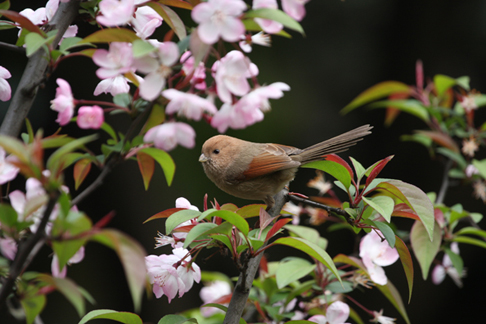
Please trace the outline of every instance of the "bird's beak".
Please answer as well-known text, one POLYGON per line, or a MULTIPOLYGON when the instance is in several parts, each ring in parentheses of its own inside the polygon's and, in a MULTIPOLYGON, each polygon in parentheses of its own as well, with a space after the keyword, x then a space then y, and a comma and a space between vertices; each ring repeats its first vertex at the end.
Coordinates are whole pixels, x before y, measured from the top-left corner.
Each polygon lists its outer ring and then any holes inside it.
POLYGON ((199 162, 202 162, 203 163, 208 161, 208 158, 203 154, 201 154, 199 158, 199 162))

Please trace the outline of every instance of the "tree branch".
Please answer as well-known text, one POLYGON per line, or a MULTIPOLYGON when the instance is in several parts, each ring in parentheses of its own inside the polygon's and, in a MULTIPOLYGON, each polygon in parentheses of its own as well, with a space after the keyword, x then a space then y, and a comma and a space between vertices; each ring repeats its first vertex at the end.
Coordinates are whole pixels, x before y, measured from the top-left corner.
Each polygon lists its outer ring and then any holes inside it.
MULTIPOLYGON (((245 270, 241 273, 233 293, 223 324, 238 324, 242 314, 248 298, 250 290, 261 260, 263 253, 259 253, 256 257, 254 257, 249 260, 245 270)), ((287 190, 283 190, 275 196, 274 195, 275 205, 267 211, 272 217, 278 216, 287 200, 287 190)))
MULTIPOLYGON (((39 86, 44 81, 49 62, 43 49, 40 49, 30 57, 18 86, 13 96, 8 110, 0 128, 0 134, 16 137, 18 136, 25 119, 32 106, 34 100, 39 86)), ((53 18, 46 26, 46 31, 57 29, 58 32, 52 44, 58 44, 68 27, 72 22, 78 13, 80 0, 72 0, 65 3, 61 2, 57 11, 53 18)))
POLYGON ((454 162, 450 159, 448 159, 444 168, 443 178, 442 179, 442 183, 438 194, 435 203, 438 204, 442 204, 445 198, 445 196, 449 187, 449 172, 454 162))

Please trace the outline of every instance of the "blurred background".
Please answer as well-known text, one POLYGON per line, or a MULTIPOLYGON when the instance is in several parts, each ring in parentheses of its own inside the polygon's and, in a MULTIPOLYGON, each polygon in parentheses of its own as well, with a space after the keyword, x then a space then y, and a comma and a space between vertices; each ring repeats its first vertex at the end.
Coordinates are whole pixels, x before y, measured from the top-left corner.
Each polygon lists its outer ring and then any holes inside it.
MULTIPOLYGON (((266 115, 265 120, 244 130, 229 130, 227 134, 255 142, 273 142, 300 147, 304 147, 364 124, 374 124, 373 134, 341 156, 346 159, 351 155, 366 167, 390 155, 396 155, 382 172, 383 177, 399 179, 418 186, 426 192, 439 190, 443 164, 440 158, 431 159, 426 149, 415 143, 400 141, 400 136, 425 127, 418 119, 402 114, 390 128, 383 127, 384 110, 359 109, 343 117, 339 111, 362 91, 381 81, 396 80, 409 84, 415 84, 415 62, 422 59, 426 77, 443 74, 453 77, 471 76, 471 87, 481 92, 486 90, 486 2, 477 0, 462 1, 444 0, 401 1, 397 0, 329 0, 325 1, 313 0, 306 5, 307 15, 301 23, 306 33, 305 37, 291 31, 292 39, 273 37, 272 48, 255 47, 249 58, 260 68, 259 83, 285 82, 292 88, 282 99, 272 102, 272 111, 266 115)), ((170 253, 170 249, 153 250, 156 232, 165 230, 163 221, 153 221, 144 225, 143 221, 160 211, 174 207, 176 198, 184 196, 201 209, 205 194, 221 203, 232 202, 240 206, 250 203, 229 196, 218 189, 206 178, 198 161, 202 142, 218 132, 203 122, 189 122, 197 131, 196 148, 190 150, 180 147, 170 152, 177 166, 173 185, 169 188, 161 171, 157 169, 149 190, 145 191, 136 161, 129 161, 115 169, 102 187, 79 205, 95 222, 112 210, 117 214, 109 226, 122 230, 140 242, 149 254, 170 253)), ((464 288, 458 289, 449 277, 438 287, 422 279, 419 267, 415 264, 414 292, 407 310, 412 323, 443 323, 476 322, 484 317, 480 302, 484 301, 486 253, 481 248, 461 245, 461 252, 468 274, 464 281, 464 288)), ((121 265, 114 252, 96 243, 89 243, 86 248, 86 257, 82 263, 69 267, 68 275, 93 295, 96 305, 88 305, 88 310, 101 308, 134 311, 121 265)), ((96 68, 90 59, 78 57, 60 64, 38 95, 29 117, 35 129, 43 128, 46 135, 56 131, 56 113, 49 109, 49 101, 54 97, 56 77, 64 78, 71 84, 75 98, 90 99, 97 83, 96 68)), ((156 323, 162 315, 201 305, 198 294, 201 284, 196 286, 182 298, 168 304, 165 296, 158 300, 150 292, 145 296, 141 315, 144 321, 156 323)), ((47 323, 75 323, 79 320, 74 308, 57 292, 50 294, 42 319, 47 323)), ((397 323, 404 322, 391 304, 377 291, 354 292, 353 297, 372 310, 384 309, 385 316, 397 317, 397 323)), ((328 233, 325 224, 318 227, 324 237, 328 238, 330 255, 354 252, 354 235, 344 231, 328 233)), ((474 199, 470 188, 459 187, 450 189, 445 200, 447 205, 462 204, 467 210, 482 213, 486 211, 483 203, 474 199)), ((13 74, 9 81, 14 91, 27 60, 17 53, 0 49, 0 64, 13 74)), ((217 256, 207 260, 202 259, 197 262, 204 270, 223 271, 232 277, 238 274, 230 259, 217 256)), ((389 278, 398 288, 405 302, 409 295, 402 266, 398 263, 385 269, 389 278)), ((292 191, 315 195, 317 191, 306 187, 307 181, 316 175, 310 170, 301 170, 291 186, 292 191)), ((35 270, 50 272, 50 257, 47 249, 35 259, 35 270)), ((109 116, 106 120, 122 132, 130 122, 124 115, 109 116)), ((39 7, 40 1, 12 1, 12 10, 39 7)), ((18 32, 10 30, 1 32, 0 41, 15 43, 18 32)), ((270 250, 267 256, 270 261, 280 259, 292 250, 270 250)), ((88 135, 70 123, 62 132, 77 136, 88 135)), ((84 37, 93 31, 88 25, 79 23, 79 36, 84 37)), ((6 112, 9 103, 0 102, 0 117, 6 112)), ((80 190, 95 178, 98 171, 94 170, 80 190)), ((399 223, 400 228, 409 229, 412 223, 406 220, 399 223)), ((486 120, 481 110, 476 117, 478 122, 486 120)), ((12 320, 2 313, 0 317, 3 324, 12 320)), ((65 181, 73 188, 69 173, 65 181)), ((14 184, 23 189, 24 182, 14 184)), ((160 37, 168 29, 161 28, 160 37)), ((79 193, 72 189, 73 197, 79 193)))

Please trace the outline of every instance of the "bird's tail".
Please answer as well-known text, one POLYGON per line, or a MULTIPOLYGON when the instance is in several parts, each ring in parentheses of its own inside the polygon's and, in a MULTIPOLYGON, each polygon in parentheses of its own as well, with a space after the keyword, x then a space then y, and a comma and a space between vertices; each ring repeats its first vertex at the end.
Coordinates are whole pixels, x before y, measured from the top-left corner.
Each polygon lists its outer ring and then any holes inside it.
POLYGON ((303 164, 324 159, 324 156, 329 154, 342 152, 347 150, 351 146, 355 145, 359 141, 365 136, 371 133, 372 126, 368 125, 364 125, 357 128, 332 138, 316 144, 305 149, 299 154, 302 158, 301 164, 303 164))

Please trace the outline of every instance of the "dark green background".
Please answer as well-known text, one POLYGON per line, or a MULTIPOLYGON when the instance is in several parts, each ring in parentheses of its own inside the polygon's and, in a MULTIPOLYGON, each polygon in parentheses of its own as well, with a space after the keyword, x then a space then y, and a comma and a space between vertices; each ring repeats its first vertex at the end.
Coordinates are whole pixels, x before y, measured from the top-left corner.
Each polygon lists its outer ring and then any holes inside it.
MULTIPOLYGON (((244 130, 226 132, 231 135, 257 142, 276 142, 301 148, 366 123, 375 125, 374 133, 342 156, 351 155, 366 166, 389 155, 396 155, 383 172, 383 177, 401 179, 427 191, 438 191, 443 165, 440 158, 430 160, 427 150, 417 144, 399 141, 399 135, 425 127, 418 119, 403 115, 389 129, 382 126, 384 111, 360 109, 346 116, 339 115, 340 109, 368 87, 385 80, 398 80, 412 85, 415 81, 414 71, 417 58, 423 60, 426 76, 431 77, 438 73, 456 77, 467 75, 471 77, 471 86, 481 91, 486 89, 485 63, 486 1, 401 1, 379 0, 362 1, 312 0, 306 6, 308 15, 302 22, 306 36, 291 32, 293 39, 273 37, 273 46, 269 48, 255 48, 250 57, 260 68, 260 83, 285 82, 293 89, 281 99, 272 103, 272 112, 266 115, 265 120, 244 130)), ((158 230, 164 231, 163 221, 156 221, 143 225, 143 221, 159 211, 173 207, 176 197, 184 196, 201 209, 204 193, 222 203, 233 202, 240 206, 249 203, 229 196, 220 191, 205 177, 197 159, 204 140, 217 133, 208 124, 191 122, 197 132, 196 149, 177 148, 170 153, 178 166, 172 188, 167 187, 162 172, 158 169, 148 191, 144 191, 136 162, 130 161, 116 168, 105 184, 79 206, 95 221, 114 209, 116 216, 110 226, 123 230, 141 242, 149 253, 169 253, 169 249, 153 251, 153 238, 158 230)), ((407 309, 412 323, 457 323, 476 322, 483 317, 485 251, 476 247, 460 246, 468 273, 464 289, 458 289, 448 277, 440 287, 423 281, 417 264, 415 268, 414 293, 407 309)), ((90 292, 98 302, 88 309, 133 310, 121 265, 113 252, 95 243, 89 243, 86 249, 86 258, 82 263, 69 268, 68 275, 90 292)), ((75 58, 62 63, 39 94, 29 117, 35 128, 43 127, 48 135, 56 130, 55 113, 48 108, 55 91, 55 78, 62 77, 71 83, 75 98, 91 98, 97 82, 94 64, 87 58, 75 58)), ((151 295, 143 304, 142 319, 156 323, 162 315, 201 305, 198 295, 199 285, 181 299, 176 298, 169 306, 165 297, 157 300, 151 295)), ((78 321, 74 308, 57 293, 52 293, 42 317, 45 323, 74 323, 78 321)), ((354 292, 352 296, 370 309, 384 309, 384 314, 402 320, 391 304, 377 291, 354 292)), ((322 225, 319 230, 329 241, 329 254, 353 253, 354 236, 346 231, 328 233, 322 225)), ((469 211, 484 212, 484 204, 472 198, 470 187, 450 189, 446 198, 447 205, 462 203, 469 211)), ((10 70, 13 76, 9 81, 14 91, 27 59, 17 54, 0 49, 0 64, 10 70)), ((197 260, 204 270, 225 270, 231 277, 238 274, 228 258, 216 257, 207 261, 197 260)), ((406 301, 408 292, 402 266, 398 262, 385 270, 406 301)), ((313 189, 306 188, 305 184, 313 175, 312 170, 301 170, 290 190, 316 195, 313 189)), ((36 260, 36 270, 49 271, 51 262, 46 249, 36 260)), ((121 115, 107 118, 123 132, 129 121, 121 115)), ((268 259, 277 260, 294 250, 269 250, 268 259)), ((16 31, 2 31, 0 41, 16 42, 16 31)), ((77 129, 76 125, 70 125, 62 131, 78 136, 89 134, 77 129)), ((38 1, 14 1, 12 10, 18 10, 38 1)), ((89 35, 91 28, 80 27, 80 36, 89 35)), ((411 221, 399 221, 403 229, 411 228, 411 221)), ((9 107, 7 102, 0 104, 1 115, 9 107)), ((12 321, 1 311, 1 323, 12 321)), ((478 125, 484 118, 484 112, 477 114, 478 125)), ((87 180, 93 180, 96 171, 87 180)), ((369 318, 362 314, 365 323, 369 318)), ((68 174, 66 181, 72 183, 68 174)))

